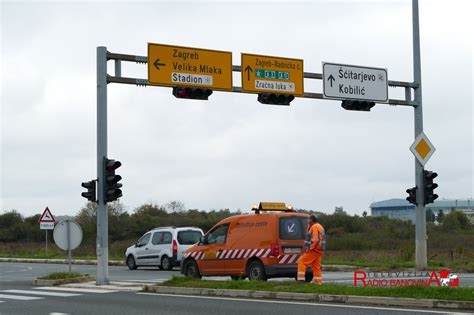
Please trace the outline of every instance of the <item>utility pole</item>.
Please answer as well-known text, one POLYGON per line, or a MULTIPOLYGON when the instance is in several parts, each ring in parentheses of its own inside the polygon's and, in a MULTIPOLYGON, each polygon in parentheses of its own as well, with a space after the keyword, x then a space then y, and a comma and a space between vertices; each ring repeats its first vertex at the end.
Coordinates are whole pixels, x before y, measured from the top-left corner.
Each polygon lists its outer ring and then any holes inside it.
MULTIPOLYGON (((427 268, 427 246, 426 223, 426 218, 424 202, 425 187, 423 181, 423 173, 424 167, 415 157, 415 180, 418 191, 417 195, 416 218, 416 269, 423 270, 427 268)), ((416 104, 414 107, 414 119, 415 139, 419 134, 423 132, 422 94, 421 70, 420 47, 419 17, 418 0, 412 0, 413 32, 413 59, 414 81, 416 85, 414 89, 414 100, 416 104)))
POLYGON ((97 47, 97 176, 98 180, 97 191, 97 233, 96 246, 97 264, 96 285, 105 285, 110 283, 108 277, 108 217, 104 187, 105 180, 104 167, 104 162, 107 155, 107 65, 107 51, 106 47, 97 47))

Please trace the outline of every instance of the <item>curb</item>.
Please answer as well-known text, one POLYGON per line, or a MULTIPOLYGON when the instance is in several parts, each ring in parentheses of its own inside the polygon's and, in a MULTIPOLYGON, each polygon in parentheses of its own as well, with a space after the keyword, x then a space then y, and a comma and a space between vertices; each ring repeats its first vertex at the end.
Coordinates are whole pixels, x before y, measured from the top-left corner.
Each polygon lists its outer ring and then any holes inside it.
POLYGON ((74 283, 80 283, 84 282, 95 281, 95 277, 91 276, 85 276, 83 277, 72 278, 64 279, 37 279, 33 280, 32 284, 36 286, 57 286, 65 284, 74 283))
MULTIPOLYGON (((70 262, 66 259, 47 259, 27 258, 0 258, 0 262, 10 262, 33 263, 42 263, 63 264, 67 264, 70 262)), ((96 265, 98 261, 94 260, 79 260, 73 259, 72 258, 71 263, 75 265, 96 265)), ((109 260, 108 266, 125 266, 125 262, 121 261, 115 261, 109 260)))
POLYGON ((350 304, 359 304, 377 306, 405 307, 422 308, 438 308, 468 310, 474 310, 474 302, 468 301, 455 301, 445 300, 421 299, 389 297, 342 295, 316 294, 304 293, 278 292, 220 289, 196 288, 174 287, 156 286, 145 286, 142 292, 191 295, 242 298, 271 299, 293 301, 297 301, 350 304))

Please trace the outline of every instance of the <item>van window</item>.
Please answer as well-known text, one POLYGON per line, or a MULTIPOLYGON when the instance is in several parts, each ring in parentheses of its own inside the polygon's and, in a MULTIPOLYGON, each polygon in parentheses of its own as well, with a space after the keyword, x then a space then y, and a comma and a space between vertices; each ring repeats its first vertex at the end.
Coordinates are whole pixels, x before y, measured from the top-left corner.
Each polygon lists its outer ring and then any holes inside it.
POLYGON ((169 232, 164 232, 162 233, 163 235, 159 243, 159 245, 170 244, 172 243, 172 234, 169 232))
POLYGON ((179 244, 184 245, 191 245, 196 243, 199 242, 200 238, 202 235, 202 233, 198 231, 189 230, 187 231, 179 231, 177 237, 179 244))
POLYGON ((207 237, 208 244, 221 244, 225 243, 228 229, 229 228, 229 224, 225 224, 218 227, 209 233, 207 237))
POLYGON ((304 240, 307 227, 308 219, 309 218, 297 216, 292 216, 290 217, 279 217, 279 238, 283 240, 304 240))
POLYGON ((137 241, 137 245, 138 247, 147 245, 151 236, 151 235, 152 234, 148 233, 143 236, 137 241))
POLYGON ((160 244, 161 240, 162 240, 163 232, 158 232, 154 233, 154 234, 152 238, 152 243, 153 245, 157 245, 160 244))

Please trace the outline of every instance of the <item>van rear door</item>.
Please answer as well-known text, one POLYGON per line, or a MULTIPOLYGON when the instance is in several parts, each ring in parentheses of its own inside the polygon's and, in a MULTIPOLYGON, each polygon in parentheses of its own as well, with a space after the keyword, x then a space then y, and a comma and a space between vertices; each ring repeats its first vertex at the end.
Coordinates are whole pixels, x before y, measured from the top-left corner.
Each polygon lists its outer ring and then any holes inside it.
POLYGON ((200 239, 203 234, 201 230, 195 229, 191 229, 187 230, 179 230, 177 233, 177 240, 178 244, 177 255, 177 261, 181 261, 184 251, 191 247, 193 245, 199 242, 200 239))
POLYGON ((280 254, 287 257, 281 258, 285 260, 280 262, 286 264, 290 263, 291 264, 296 263, 296 257, 290 256, 288 255, 301 255, 308 223, 308 217, 304 216, 288 215, 290 216, 283 216, 279 217, 279 225, 278 223, 279 230, 278 234, 281 247, 280 254))

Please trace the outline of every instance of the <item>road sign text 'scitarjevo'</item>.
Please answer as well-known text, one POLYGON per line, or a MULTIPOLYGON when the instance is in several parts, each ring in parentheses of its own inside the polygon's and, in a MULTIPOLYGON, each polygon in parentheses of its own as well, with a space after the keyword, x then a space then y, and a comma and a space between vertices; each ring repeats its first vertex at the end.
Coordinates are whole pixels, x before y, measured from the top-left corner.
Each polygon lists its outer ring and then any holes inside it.
POLYGON ((387 69, 357 66, 329 63, 323 62, 323 97, 326 98, 349 100, 347 99, 366 100, 380 102, 386 102, 388 99, 388 82, 387 69))
POLYGON ((264 93, 289 94, 300 96, 304 95, 303 70, 303 60, 279 57, 256 55, 241 53, 242 92, 264 93))
POLYGON ((168 86, 204 87, 215 90, 232 90, 232 52, 210 50, 195 48, 148 43, 148 82, 153 85, 168 86))

